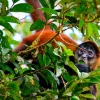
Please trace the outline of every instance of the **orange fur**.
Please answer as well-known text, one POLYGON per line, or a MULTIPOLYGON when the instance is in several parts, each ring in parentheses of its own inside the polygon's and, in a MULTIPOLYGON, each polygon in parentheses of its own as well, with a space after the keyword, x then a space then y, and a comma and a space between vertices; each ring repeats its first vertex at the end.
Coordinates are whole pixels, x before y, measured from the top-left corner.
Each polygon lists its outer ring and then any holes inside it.
MULTIPOLYGON (((40 34, 41 34, 41 36, 39 38, 37 45, 41 45, 41 44, 45 43, 56 35, 56 32, 51 29, 47 26, 46 27, 43 32, 42 35, 41 33, 42 31, 43 30, 36 31, 34 34, 27 37, 23 39, 21 43, 19 44, 18 45, 14 50, 16 52, 22 51, 22 50, 26 49, 25 43, 27 45, 31 45, 33 41, 35 41, 38 37, 40 34)), ((75 50, 78 45, 76 42, 66 35, 62 33, 61 35, 60 33, 61 37, 59 36, 58 36, 54 39, 57 41, 59 41, 65 44, 67 48, 73 50, 71 51, 75 51, 75 50)), ((55 47, 56 47, 56 43, 55 45, 54 41, 52 41, 52 45, 55 47)))

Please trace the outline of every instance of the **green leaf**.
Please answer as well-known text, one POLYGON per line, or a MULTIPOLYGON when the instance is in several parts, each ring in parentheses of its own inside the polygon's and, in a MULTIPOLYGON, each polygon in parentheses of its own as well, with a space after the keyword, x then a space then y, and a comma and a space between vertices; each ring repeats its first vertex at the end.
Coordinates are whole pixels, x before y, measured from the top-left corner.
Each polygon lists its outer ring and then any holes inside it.
POLYGON ((64 91, 63 96, 65 96, 74 90, 77 85, 79 81, 78 80, 74 81, 76 80, 72 81, 68 88, 64 91))
MULTIPOLYGON (((36 93, 36 91, 39 89, 39 81, 34 77, 34 80, 33 80, 33 76, 28 76, 28 75, 25 75, 25 77, 24 77, 24 81, 23 81, 22 88, 21 88, 22 89, 21 92, 22 92, 21 94, 24 96, 27 96, 33 93, 36 93), (32 84, 32 81, 35 82, 32 84), (33 85, 33 84, 35 84, 33 85)), ((36 77, 38 77, 36 76, 36 77)), ((30 96, 29 97, 30 97, 30 96)))
POLYGON ((54 9, 54 5, 56 1, 57 0, 50 0, 50 4, 52 9, 54 9))
POLYGON ((43 59, 46 67, 47 66, 50 64, 51 60, 49 56, 45 54, 43 54, 43 59))
POLYGON ((64 49, 65 53, 66 51, 67 56, 73 56, 73 54, 72 50, 68 49, 64 49))
POLYGON ((62 73, 64 79, 68 82, 72 81, 71 80, 71 77, 67 71, 66 71, 62 73))
POLYGON ((43 10, 45 12, 50 14, 50 15, 54 14, 57 15, 57 12, 55 10, 48 8, 41 8, 41 10, 43 10))
POLYGON ((8 86, 9 89, 12 89, 16 91, 19 91, 19 84, 16 82, 13 81, 9 83, 8 86))
POLYGON ((92 23, 93 31, 94 35, 99 36, 99 31, 97 25, 94 23, 92 23))
POLYGON ((19 90, 19 84, 16 82, 10 82, 8 85, 8 91, 10 94, 14 99, 15 100, 22 100, 19 90))
POLYGON ((90 72, 89 75, 92 76, 96 76, 100 75, 100 68, 98 68, 98 69, 90 72))
POLYGON ((80 79, 85 78, 89 76, 89 74, 84 72, 81 72, 79 76, 80 79))
POLYGON ((79 23, 79 30, 84 24, 84 20, 82 18, 79 23))
MULTIPOLYGON (((39 75, 43 78, 46 83, 47 85, 48 83, 48 79, 46 75, 41 72, 39 72, 39 75)), ((38 75, 37 77, 39 78, 38 75)))
MULTIPOLYGON (((2 55, 4 56, 8 54, 10 50, 9 48, 5 48, 3 51, 2 55)), ((4 45, 4 47, 5 47, 5 46, 4 45)))
POLYGON ((36 100, 43 100, 45 98, 41 96, 36 96, 36 100))
POLYGON ((14 62, 13 63, 18 70, 21 75, 21 72, 22 68, 21 67, 18 63, 14 62))
POLYGON ((23 27, 24 28, 22 28, 25 35, 29 35, 30 32, 31 34, 30 27, 32 24, 33 23, 27 22, 26 22, 23 27))
POLYGON ((62 62, 58 61, 56 63, 56 76, 59 77, 62 73, 63 68, 64 70, 64 64, 62 62))
POLYGON ((52 29, 57 31, 58 29, 58 27, 53 23, 50 24, 51 29, 52 29))
POLYGON ((59 53, 59 49, 57 48, 55 48, 53 52, 56 56, 61 57, 59 53))
POLYGON ((42 71, 46 74, 46 75, 48 78, 50 82, 51 85, 54 81, 55 80, 59 85, 59 80, 58 79, 52 71, 46 69, 42 71))
POLYGON ((15 30, 14 30, 12 26, 8 23, 1 17, 0 18, 0 25, 7 29, 12 33, 14 33, 15 30))
POLYGON ((92 23, 87 23, 86 32, 88 38, 90 38, 92 35, 93 34, 93 30, 92 23))
POLYGON ((9 43, 12 44, 16 45, 20 42, 19 41, 11 39, 10 38, 9 43))
POLYGON ((90 83, 100 83, 100 75, 98 75, 96 76, 89 77, 86 79, 89 79, 90 83))
POLYGON ((94 96, 91 94, 80 94, 80 96, 85 98, 96 99, 95 96, 94 96))
POLYGON ((45 25, 45 24, 46 23, 41 20, 37 20, 31 25, 30 29, 31 31, 36 30, 42 29, 45 25))
POLYGON ((67 64, 68 62, 68 66, 76 72, 79 77, 80 73, 78 69, 72 61, 68 61, 67 64))
POLYGON ((7 72, 13 73, 13 71, 9 66, 5 64, 0 62, 0 68, 4 71, 9 71, 7 72))
POLYGON ((73 96, 72 95, 71 100, 80 100, 79 97, 75 96, 73 96))
MULTIPOLYGON (((0 79, 4 79, 5 76, 5 74, 3 70, 0 70, 0 79)), ((1 65, 1 62, 0 65, 1 65)), ((2 85, 0 84, 0 85, 2 85)), ((1 66, 0 67, 1 67, 1 66)), ((1 87, 1 86, 0 87, 1 87)))
POLYGON ((44 67, 44 63, 42 55, 39 53, 38 54, 38 60, 41 67, 44 67))
POLYGON ((49 7, 46 2, 45 0, 39 0, 43 7, 49 8, 49 7))
POLYGON ((21 4, 16 4, 11 10, 11 12, 19 12, 32 13, 33 12, 33 8, 30 4, 24 3, 19 3, 21 4))
POLYGON ((100 68, 97 69, 97 70, 90 72, 88 77, 84 79, 83 83, 86 82, 91 83, 95 84, 93 83, 99 83, 100 81, 100 68))
POLYGON ((12 0, 14 4, 15 3, 19 1, 20 0, 12 0))
POLYGON ((0 40, 3 36, 3 32, 4 31, 0 30, 0 40))
POLYGON ((13 16, 6 16, 2 18, 7 22, 18 23, 19 23, 18 19, 13 16))
POLYGON ((73 56, 73 52, 69 49, 67 49, 67 47, 61 42, 57 42, 55 41, 58 46, 61 46, 67 55, 68 56, 73 56))
POLYGON ((11 50, 10 45, 8 41, 8 37, 7 36, 3 36, 2 38, 2 42, 1 43, 4 48, 8 48, 5 50, 9 49, 9 52, 11 50))
POLYGON ((52 60, 52 62, 55 62, 56 61, 58 57, 53 53, 54 48, 53 48, 52 44, 48 43, 45 47, 45 53, 47 53, 50 57, 52 60))

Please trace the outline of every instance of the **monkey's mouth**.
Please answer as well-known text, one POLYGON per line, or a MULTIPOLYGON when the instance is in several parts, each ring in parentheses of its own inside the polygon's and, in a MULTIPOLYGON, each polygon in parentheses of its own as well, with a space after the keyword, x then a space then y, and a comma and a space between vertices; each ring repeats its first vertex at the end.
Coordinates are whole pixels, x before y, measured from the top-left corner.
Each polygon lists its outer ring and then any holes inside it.
POLYGON ((79 60, 78 63, 79 64, 85 64, 87 63, 83 60, 79 60))

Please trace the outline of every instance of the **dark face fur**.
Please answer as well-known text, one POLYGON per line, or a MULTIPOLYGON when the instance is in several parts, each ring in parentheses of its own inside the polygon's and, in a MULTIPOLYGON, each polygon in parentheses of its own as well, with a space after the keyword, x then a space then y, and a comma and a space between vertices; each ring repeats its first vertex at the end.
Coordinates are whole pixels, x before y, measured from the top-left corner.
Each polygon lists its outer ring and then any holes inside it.
POLYGON ((79 61, 83 61, 86 65, 90 66, 96 62, 97 58, 95 46, 93 44, 86 42, 88 43, 84 43, 80 45, 79 46, 75 53, 75 62, 78 63, 79 61))

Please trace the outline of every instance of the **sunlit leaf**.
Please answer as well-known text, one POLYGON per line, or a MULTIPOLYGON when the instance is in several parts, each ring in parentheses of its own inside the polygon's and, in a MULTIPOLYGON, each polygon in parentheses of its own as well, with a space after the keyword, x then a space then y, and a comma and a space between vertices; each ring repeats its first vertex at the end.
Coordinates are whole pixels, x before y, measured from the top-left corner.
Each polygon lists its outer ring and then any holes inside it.
POLYGON ((64 69, 64 64, 62 62, 58 61, 56 63, 56 76, 59 77, 62 73, 63 67, 64 69))
POLYGON ((96 24, 94 23, 92 23, 93 31, 94 35, 98 36, 99 34, 98 28, 96 24))
POLYGON ((82 18, 79 23, 79 28, 81 28, 84 24, 84 20, 82 18))
POLYGON ((57 48, 55 48, 53 52, 56 56, 61 57, 59 53, 59 49, 57 48))
POLYGON ((86 32, 88 38, 92 36, 93 32, 93 30, 92 23, 87 23, 86 32))
POLYGON ((85 98, 96 99, 94 98, 96 97, 91 94, 80 94, 80 96, 85 98))

